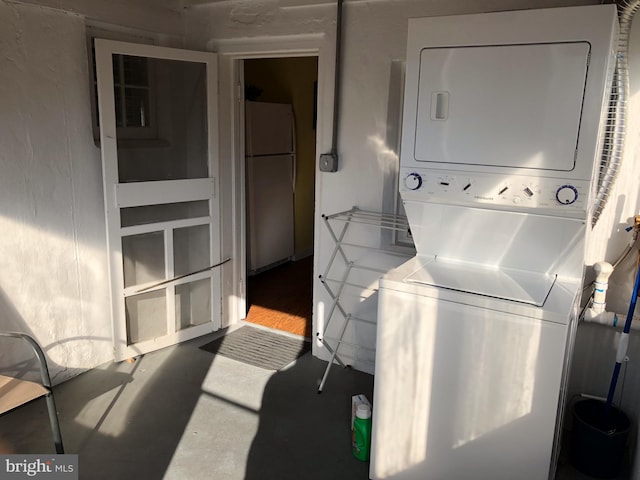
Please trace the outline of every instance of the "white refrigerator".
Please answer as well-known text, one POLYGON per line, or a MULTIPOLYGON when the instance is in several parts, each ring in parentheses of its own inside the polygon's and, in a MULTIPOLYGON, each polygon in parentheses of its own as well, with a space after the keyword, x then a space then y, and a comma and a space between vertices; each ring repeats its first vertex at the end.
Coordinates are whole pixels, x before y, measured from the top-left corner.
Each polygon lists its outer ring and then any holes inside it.
POLYGON ((245 139, 247 194, 247 221, 248 267, 250 273, 255 273, 288 260, 294 255, 294 196, 295 174, 295 135, 293 111, 291 104, 246 101, 245 106, 245 139))

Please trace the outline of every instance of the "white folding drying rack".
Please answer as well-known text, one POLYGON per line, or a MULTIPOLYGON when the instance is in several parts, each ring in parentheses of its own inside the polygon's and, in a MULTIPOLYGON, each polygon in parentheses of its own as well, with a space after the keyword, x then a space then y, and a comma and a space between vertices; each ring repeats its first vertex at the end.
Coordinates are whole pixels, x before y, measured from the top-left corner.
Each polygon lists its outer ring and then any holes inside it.
MULTIPOLYGON (((409 230, 407 218, 401 215, 380 213, 362 210, 355 206, 350 210, 330 215, 321 215, 334 243, 334 248, 324 272, 319 278, 331 298, 332 302, 325 317, 325 322, 322 332, 317 332, 317 337, 331 355, 330 359, 318 387, 318 393, 321 393, 334 360, 343 367, 348 367, 340 357, 338 351, 343 344, 356 350, 361 349, 376 351, 373 348, 345 341, 344 336, 351 321, 372 325, 376 325, 376 320, 358 317, 349 312, 343 304, 342 297, 345 287, 353 287, 362 291, 377 291, 377 279, 408 258, 416 254, 412 247, 395 245, 395 238, 398 233, 406 234, 409 230), (348 230, 355 224, 378 230, 388 230, 395 235, 387 241, 390 245, 368 246, 362 242, 350 243, 346 241, 348 230), (386 256, 396 258, 391 262, 379 262, 390 264, 388 268, 359 264, 351 260, 345 251, 346 247, 352 247, 359 250, 370 250, 386 256), (375 287, 351 281, 351 275, 358 271, 373 273, 376 277, 375 287), (327 334, 335 313, 342 318, 342 324, 338 329, 338 336, 331 336, 327 334), (336 278, 330 275, 337 274, 336 259, 341 259, 344 269, 336 278), (342 228, 338 232, 333 228, 341 224, 342 228)), ((375 238, 380 239, 379 231, 375 238)))

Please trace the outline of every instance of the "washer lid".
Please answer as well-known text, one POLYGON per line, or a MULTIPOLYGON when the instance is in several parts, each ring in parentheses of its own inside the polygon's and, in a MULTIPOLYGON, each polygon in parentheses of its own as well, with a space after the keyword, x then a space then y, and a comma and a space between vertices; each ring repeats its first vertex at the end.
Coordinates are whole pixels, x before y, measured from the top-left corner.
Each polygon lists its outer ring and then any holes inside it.
POLYGON ((435 258, 405 278, 406 282, 433 286, 463 292, 527 304, 542 307, 556 280, 556 275, 551 276, 546 274, 509 269, 448 261, 435 258))

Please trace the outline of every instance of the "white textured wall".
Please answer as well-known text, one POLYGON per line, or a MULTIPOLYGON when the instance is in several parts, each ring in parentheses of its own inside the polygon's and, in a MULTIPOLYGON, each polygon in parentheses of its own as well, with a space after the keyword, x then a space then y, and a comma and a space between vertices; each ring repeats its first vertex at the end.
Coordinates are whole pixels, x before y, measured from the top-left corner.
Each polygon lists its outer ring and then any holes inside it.
POLYGON ((88 76, 84 22, 80 17, 35 7, 14 5, 0 1, 0 328, 32 333, 45 348, 51 362, 52 374, 58 382, 112 358, 100 158, 92 139, 88 76))
POLYGON ((121 27, 127 27, 144 30, 160 34, 173 35, 182 35, 182 24, 180 18, 181 0, 11 0, 12 2, 43 7, 76 14, 89 19, 121 27))
MULTIPOLYGON (((100 152, 92 138, 85 24, 89 23, 117 31, 138 31, 162 44, 172 45, 181 44, 182 25, 179 0, 154 1, 150 0, 113 1, 103 0, 0 0, 0 233, 0 329, 22 331, 33 335, 46 350, 55 384, 112 359, 112 336, 107 271, 100 152)), ((6 340, 0 340, 0 361, 3 366, 12 365, 21 370, 29 366, 21 363, 28 353, 27 349, 10 347, 6 340)))

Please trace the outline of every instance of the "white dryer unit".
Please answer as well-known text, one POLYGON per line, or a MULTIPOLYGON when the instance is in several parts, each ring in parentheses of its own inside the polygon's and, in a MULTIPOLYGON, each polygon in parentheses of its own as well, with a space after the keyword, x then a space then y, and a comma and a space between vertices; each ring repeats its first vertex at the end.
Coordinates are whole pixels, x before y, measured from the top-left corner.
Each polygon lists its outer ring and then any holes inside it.
POLYGON ((411 19, 409 27, 400 173, 400 190, 418 255, 380 280, 370 477, 376 479, 437 479, 546 480, 555 474, 568 364, 574 336, 584 269, 584 254, 601 144, 603 120, 614 63, 617 21, 615 5, 592 6, 411 19))

